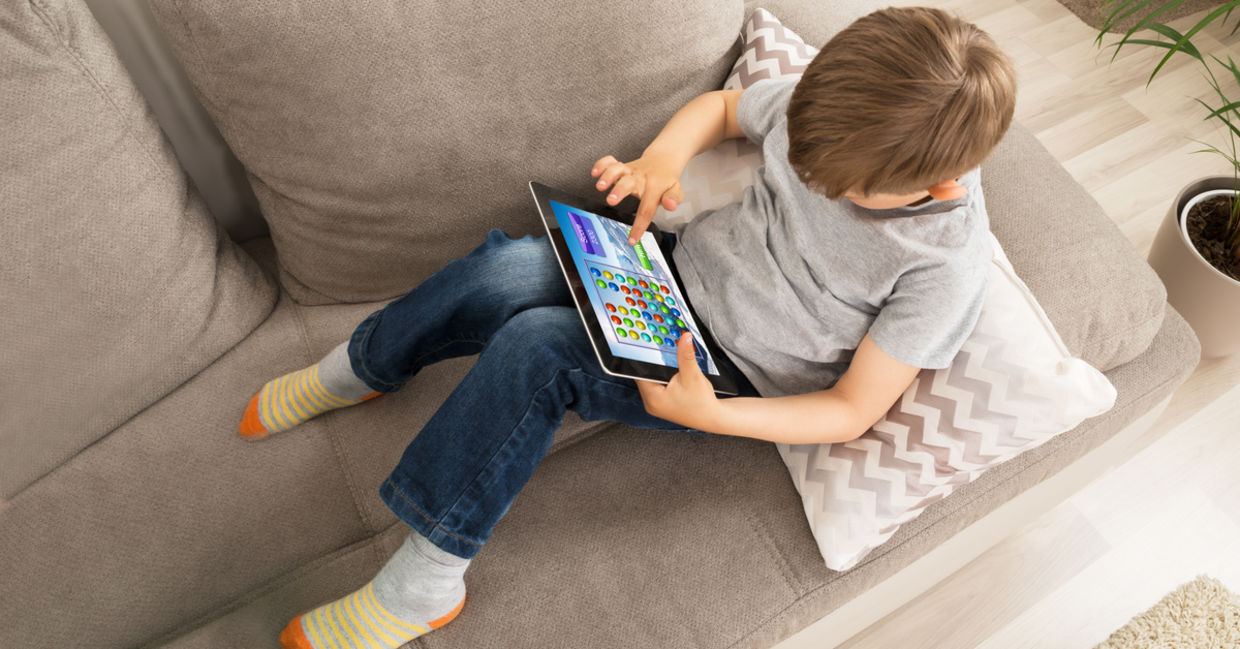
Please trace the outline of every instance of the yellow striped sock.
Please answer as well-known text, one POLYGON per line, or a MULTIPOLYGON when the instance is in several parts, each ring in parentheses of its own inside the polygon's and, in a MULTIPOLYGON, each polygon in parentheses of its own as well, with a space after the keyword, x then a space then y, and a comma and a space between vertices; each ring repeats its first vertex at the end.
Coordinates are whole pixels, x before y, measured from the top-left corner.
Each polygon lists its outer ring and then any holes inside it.
POLYGON ((252 439, 265 437, 272 433, 286 430, 325 412, 363 402, 381 394, 377 392, 371 392, 358 399, 349 399, 334 394, 326 389, 320 376, 320 363, 268 381, 250 401, 239 426, 239 434, 252 439))
POLYGON ((450 612, 434 620, 421 624, 408 622, 395 616, 380 604, 374 596, 373 585, 368 583, 363 588, 337 600, 309 611, 291 620, 278 637, 283 649, 393 649, 446 624, 456 617, 464 606, 464 599, 450 612))

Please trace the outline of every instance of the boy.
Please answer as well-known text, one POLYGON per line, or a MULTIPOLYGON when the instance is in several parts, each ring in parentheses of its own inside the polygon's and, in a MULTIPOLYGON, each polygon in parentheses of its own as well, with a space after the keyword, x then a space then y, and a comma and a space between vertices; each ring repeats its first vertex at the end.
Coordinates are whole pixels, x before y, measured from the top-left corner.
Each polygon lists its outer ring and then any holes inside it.
POLYGON ((385 502, 414 532, 371 582, 356 592, 294 618, 279 636, 284 647, 397 647, 454 619, 465 603, 464 571, 547 451, 565 410, 642 427, 743 436, 787 443, 827 443, 855 439, 886 413, 921 369, 947 367, 972 329, 982 305, 991 253, 977 167, 1004 135, 1013 115, 1015 84, 1012 66, 985 33, 936 9, 909 8, 878 11, 853 23, 826 44, 798 82, 763 81, 746 90, 706 93, 679 110, 638 160, 625 164, 608 155, 590 171, 612 206, 632 194, 641 199, 630 242, 638 240, 660 203, 670 211, 682 197, 678 179, 688 159, 726 138, 747 137, 763 147, 766 164, 740 203, 699 215, 669 244, 690 301, 727 356, 718 359, 738 377, 741 396, 719 400, 695 362, 688 333, 678 342, 680 372, 666 385, 618 378, 602 373, 549 244, 529 237, 515 241, 493 230, 482 245, 363 321, 350 338, 315 365, 268 382, 248 405, 239 432, 253 439, 291 427, 313 416, 396 390, 423 367, 444 358, 481 353, 475 365, 409 446, 380 492, 385 502), (498 279, 515 273, 528 279, 515 288, 498 279))

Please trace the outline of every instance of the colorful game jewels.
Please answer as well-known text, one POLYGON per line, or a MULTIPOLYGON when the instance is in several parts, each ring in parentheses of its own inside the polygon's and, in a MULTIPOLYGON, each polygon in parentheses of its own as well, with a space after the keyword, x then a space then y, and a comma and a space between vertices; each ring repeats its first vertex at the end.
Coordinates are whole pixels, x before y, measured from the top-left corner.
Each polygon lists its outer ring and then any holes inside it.
MULTIPOLYGON (((680 310, 668 307, 677 306, 677 300, 671 296, 670 286, 661 284, 653 278, 646 278, 591 266, 588 275, 599 289, 609 289, 622 294, 623 300, 612 303, 603 299, 605 310, 618 339, 629 345, 646 346, 652 345, 667 351, 674 349, 680 335, 687 327, 680 310)), ((641 250, 637 253, 640 261, 641 250)))

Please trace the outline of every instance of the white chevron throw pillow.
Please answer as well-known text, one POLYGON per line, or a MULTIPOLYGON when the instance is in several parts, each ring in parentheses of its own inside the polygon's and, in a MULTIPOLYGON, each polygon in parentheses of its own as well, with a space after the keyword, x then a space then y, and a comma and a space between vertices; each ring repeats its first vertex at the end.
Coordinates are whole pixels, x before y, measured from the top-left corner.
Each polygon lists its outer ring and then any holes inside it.
MULTIPOLYGON (((698 213, 719 208, 739 200, 745 188, 753 183, 753 174, 762 164, 761 149, 744 138, 725 141, 693 158, 680 176, 684 199, 675 211, 669 212, 659 207, 654 220, 660 229, 677 232, 698 213)), ((799 36, 786 28, 769 12, 763 9, 755 9, 744 24, 742 36, 742 52, 724 85, 724 89, 744 89, 760 80, 799 77, 819 50, 805 44, 799 36)))
POLYGON ((1100 371, 1070 354, 1037 301, 1016 274, 993 235, 994 252, 987 296, 976 327, 949 368, 923 371, 881 422, 855 441, 835 444, 776 445, 800 494, 815 539, 829 569, 849 570, 927 507, 992 468, 1112 408, 1117 391, 1100 371))

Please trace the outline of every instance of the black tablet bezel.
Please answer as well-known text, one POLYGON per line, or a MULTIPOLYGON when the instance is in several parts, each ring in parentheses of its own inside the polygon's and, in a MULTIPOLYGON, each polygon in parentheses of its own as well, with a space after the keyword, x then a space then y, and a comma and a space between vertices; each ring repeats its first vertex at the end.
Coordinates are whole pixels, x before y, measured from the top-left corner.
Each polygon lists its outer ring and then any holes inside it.
MULTIPOLYGON (((612 354, 605 335, 590 302, 589 296, 550 203, 551 200, 632 226, 635 215, 622 212, 601 202, 584 198, 532 181, 530 188, 563 274, 567 281, 579 314, 585 326, 592 345, 604 371, 613 375, 666 383, 678 373, 678 368, 616 356, 612 354)), ((704 323, 694 310, 681 284, 671 256, 663 247, 663 235, 652 222, 648 229, 656 240, 672 274, 672 279, 685 307, 693 317, 702 335, 701 343, 714 359, 719 375, 702 373, 711 383, 715 392, 731 396, 739 394, 737 385, 728 368, 721 361, 723 354, 712 338, 704 323)))

